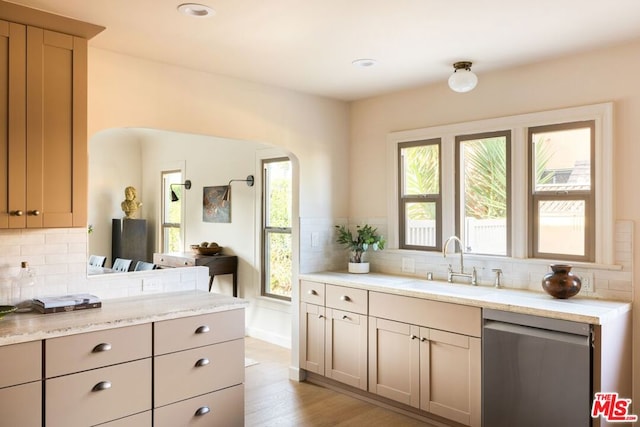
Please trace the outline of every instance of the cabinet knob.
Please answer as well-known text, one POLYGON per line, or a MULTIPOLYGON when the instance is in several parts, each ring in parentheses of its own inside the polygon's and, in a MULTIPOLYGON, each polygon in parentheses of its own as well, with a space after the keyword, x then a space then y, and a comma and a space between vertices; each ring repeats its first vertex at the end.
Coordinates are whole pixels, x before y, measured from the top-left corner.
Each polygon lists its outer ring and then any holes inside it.
POLYGON ((421 342, 425 342, 429 340, 425 337, 421 337, 420 340, 421 342))
POLYGON ((342 320, 344 320, 348 319, 348 316, 347 315, 343 315, 342 318, 342 320))
POLYGON ((351 298, 349 296, 345 295, 341 296, 340 299, 341 301, 345 301, 346 302, 351 301, 351 298))
POLYGON ((188 266, 188 261, 185 261, 184 264, 186 266, 188 266))
POLYGON ((21 210, 16 210, 18 211, 13 211, 12 210, 11 215, 16 216, 23 216, 24 212, 21 210))
POLYGON ((316 291, 312 289, 308 291, 308 294, 311 295, 318 295, 316 291))
POLYGON ((207 414, 210 412, 210 408, 206 406, 204 406, 199 408, 198 408, 195 413, 195 416, 202 416, 207 414))
POLYGON ((29 214, 34 216, 38 216, 40 215, 40 211, 38 210, 32 210, 34 211, 30 211, 29 214))
POLYGON ((197 334, 209 333, 210 329, 208 326, 204 325, 199 327, 195 330, 196 335, 197 334))
POLYGON ((96 392, 105 390, 110 389, 112 385, 111 382, 107 381, 102 381, 98 383, 92 388, 93 393, 94 392, 96 392))
POLYGON ((206 358, 201 358, 203 359, 200 359, 195 363, 195 367, 202 367, 207 365, 211 362, 206 358))
POLYGON ((318 316, 319 319, 321 319, 325 317, 321 314, 319 315, 318 316))
POLYGON ((410 338, 413 340, 420 338, 419 337, 415 335, 411 334, 413 335, 410 335, 410 338))
POLYGON ((94 353, 103 352, 111 350, 112 348, 111 344, 107 343, 102 343, 95 346, 92 351, 94 353))

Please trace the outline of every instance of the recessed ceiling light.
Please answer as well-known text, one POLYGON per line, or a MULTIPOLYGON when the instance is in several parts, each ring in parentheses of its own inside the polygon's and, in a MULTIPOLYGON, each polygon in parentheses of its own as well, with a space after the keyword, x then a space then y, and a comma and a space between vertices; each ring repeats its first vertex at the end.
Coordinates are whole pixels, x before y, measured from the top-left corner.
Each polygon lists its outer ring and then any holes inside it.
POLYGON ((178 6, 178 11, 185 15, 193 17, 197 17, 201 18, 213 16, 216 13, 213 9, 205 5, 194 3, 185 3, 178 6))
POLYGON ((374 66, 378 64, 377 60, 373 59, 368 59, 365 58, 361 59, 357 59, 353 61, 352 60, 352 65, 363 68, 369 68, 374 66))

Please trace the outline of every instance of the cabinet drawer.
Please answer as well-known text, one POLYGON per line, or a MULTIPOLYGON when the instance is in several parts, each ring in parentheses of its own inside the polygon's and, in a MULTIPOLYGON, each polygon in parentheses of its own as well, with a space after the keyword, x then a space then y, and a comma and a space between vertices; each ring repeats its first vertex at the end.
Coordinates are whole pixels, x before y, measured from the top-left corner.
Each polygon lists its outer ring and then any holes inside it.
POLYGON ((242 384, 236 386, 159 408, 155 410, 155 427, 193 426, 198 427, 225 427, 244 426, 244 388, 242 384))
POLYGON ((0 388, 38 380, 42 379, 42 358, 41 341, 30 342, 10 345, 0 347, 0 379, 0 388))
POLYGON ((456 304, 375 292, 369 292, 369 316, 376 317, 447 331, 472 336, 481 337, 481 308, 456 304))
POLYGON ((47 427, 82 427, 103 423, 146 411, 151 409, 151 394, 150 385, 152 380, 151 358, 140 360, 55 378, 45 381, 46 392, 45 405, 45 414, 47 422, 47 427))
POLYGON ((326 284, 326 306, 332 308, 362 314, 367 314, 368 308, 368 292, 365 290, 326 284))
POLYGON ((42 424, 42 382, 39 381, 17 386, 0 389, 0 426, 40 427, 42 424))
POLYGON ((244 309, 240 309, 182 318, 154 323, 154 354, 157 355, 199 347, 221 342, 244 338, 244 309))
POLYGON ((318 305, 324 306, 325 302, 325 283, 312 282, 303 280, 302 279, 300 287, 300 299, 302 302, 306 302, 318 305))
POLYGON ((154 363, 154 407, 159 407, 198 395, 239 384, 244 381, 244 339, 239 339, 209 346, 178 352, 156 357, 154 363))
POLYGON ((166 255, 166 254, 155 253, 153 256, 153 262, 158 265, 170 267, 184 267, 195 266, 196 262, 194 258, 191 258, 175 256, 166 255))
POLYGON ((100 427, 152 427, 152 411, 147 411, 142 413, 130 416, 100 425, 100 427))
POLYGON ((45 369, 45 376, 49 378, 57 376, 106 366, 143 358, 150 357, 152 348, 152 334, 151 323, 123 328, 118 328, 51 339, 45 341, 46 354, 45 369))

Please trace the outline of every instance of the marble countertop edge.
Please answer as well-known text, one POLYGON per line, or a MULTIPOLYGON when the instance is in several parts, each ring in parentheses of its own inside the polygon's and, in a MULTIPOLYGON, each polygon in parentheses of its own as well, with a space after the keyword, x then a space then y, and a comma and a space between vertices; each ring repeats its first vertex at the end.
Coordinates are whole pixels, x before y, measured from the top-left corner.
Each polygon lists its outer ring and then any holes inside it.
POLYGON ((50 339, 70 335, 138 325, 148 323, 217 312, 244 308, 249 305, 248 301, 230 296, 202 291, 182 291, 123 298, 103 300, 100 308, 57 313, 43 314, 35 312, 10 314, 0 321, 0 346, 45 339, 50 339))
POLYGON ((300 279, 387 293, 431 300, 513 312, 599 325, 603 325, 630 311, 631 303, 627 302, 603 300, 577 296, 569 299, 556 299, 542 292, 538 292, 481 286, 475 286, 460 284, 451 284, 441 281, 431 281, 408 276, 400 276, 377 273, 361 274, 327 271, 329 272, 308 273, 299 275, 300 279))

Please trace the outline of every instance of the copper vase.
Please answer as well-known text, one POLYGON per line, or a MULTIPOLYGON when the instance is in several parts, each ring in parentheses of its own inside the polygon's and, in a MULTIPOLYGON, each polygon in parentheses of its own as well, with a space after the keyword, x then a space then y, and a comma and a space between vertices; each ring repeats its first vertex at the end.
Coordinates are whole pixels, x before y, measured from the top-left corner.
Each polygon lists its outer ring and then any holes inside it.
POLYGON ((542 287, 546 292, 555 298, 564 299, 569 298, 577 294, 581 288, 581 281, 579 277, 574 275, 571 271, 572 266, 565 264, 553 264, 549 267, 553 270, 545 275, 542 281, 542 287))

